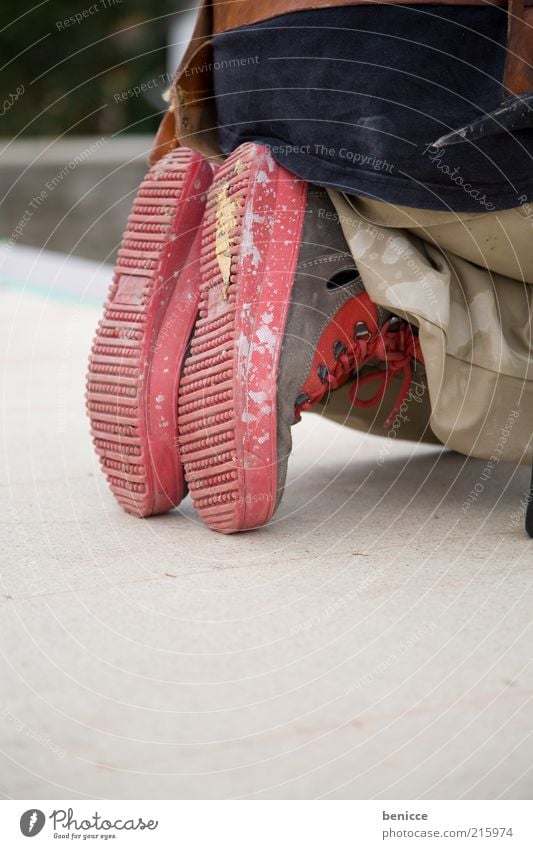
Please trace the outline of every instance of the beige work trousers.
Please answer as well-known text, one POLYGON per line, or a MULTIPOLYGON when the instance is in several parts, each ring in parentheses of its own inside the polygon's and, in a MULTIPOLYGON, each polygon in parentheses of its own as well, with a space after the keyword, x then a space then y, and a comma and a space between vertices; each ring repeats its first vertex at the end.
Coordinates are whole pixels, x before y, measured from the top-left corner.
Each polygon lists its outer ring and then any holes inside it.
MULTIPOLYGON (((395 420, 384 430, 383 423, 394 402, 400 381, 395 379, 379 408, 359 409, 350 405, 346 390, 336 391, 322 408, 322 413, 344 424, 381 435, 438 442, 464 454, 498 461, 531 462, 533 421, 533 357, 532 334, 533 264, 533 210, 529 204, 500 212, 468 213, 435 212, 391 205, 330 191, 341 226, 371 300, 417 325, 425 365, 416 369, 409 394, 395 420)), ((366 398, 373 394, 373 387, 364 386, 366 398)))

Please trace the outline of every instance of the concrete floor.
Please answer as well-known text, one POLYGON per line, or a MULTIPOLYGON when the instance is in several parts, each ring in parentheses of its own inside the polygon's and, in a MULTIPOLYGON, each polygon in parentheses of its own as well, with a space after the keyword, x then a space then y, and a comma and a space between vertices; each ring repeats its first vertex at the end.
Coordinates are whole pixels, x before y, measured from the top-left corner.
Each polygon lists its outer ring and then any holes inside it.
POLYGON ((531 798, 533 786, 533 626, 533 548, 513 516, 528 485, 529 469, 497 468, 466 516, 460 509, 484 465, 438 449, 365 437, 309 413, 295 431, 297 444, 291 464, 289 486, 276 522, 266 529, 237 537, 221 537, 200 526, 188 501, 180 511, 147 521, 135 520, 118 510, 97 467, 88 436, 83 401, 86 358, 108 270, 51 256, 43 260, 21 251, 16 273, 1 290, 3 373, 2 563, 0 590, 0 792, 9 798, 105 798, 531 798), (385 446, 389 458, 383 466, 375 462, 385 446))

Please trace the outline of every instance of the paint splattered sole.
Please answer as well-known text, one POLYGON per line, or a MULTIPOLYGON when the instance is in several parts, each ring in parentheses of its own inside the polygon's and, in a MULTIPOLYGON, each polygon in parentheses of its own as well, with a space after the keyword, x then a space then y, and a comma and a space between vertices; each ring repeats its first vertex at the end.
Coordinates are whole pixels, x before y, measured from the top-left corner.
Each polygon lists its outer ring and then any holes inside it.
POLYGON ((110 487, 118 503, 127 511, 137 516, 165 512, 179 503, 186 491, 177 442, 176 397, 181 368, 197 313, 199 294, 199 229, 213 172, 209 164, 199 153, 180 148, 171 152, 150 169, 138 190, 118 254, 107 302, 92 345, 87 380, 87 407, 94 445, 110 487))
POLYGON ((220 169, 210 189, 202 228, 200 309, 189 356, 186 362, 179 392, 179 445, 188 485, 199 516, 212 528, 226 534, 265 525, 275 509, 277 497, 277 370, 298 254, 305 207, 305 184, 276 164, 268 151, 259 145, 245 144, 232 154, 220 169))

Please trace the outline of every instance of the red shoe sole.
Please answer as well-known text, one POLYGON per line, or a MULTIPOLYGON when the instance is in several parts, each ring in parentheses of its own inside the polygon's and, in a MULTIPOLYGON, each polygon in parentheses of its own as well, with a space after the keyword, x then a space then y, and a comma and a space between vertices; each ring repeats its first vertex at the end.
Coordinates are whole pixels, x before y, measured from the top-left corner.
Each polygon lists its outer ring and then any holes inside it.
POLYGON ((179 445, 187 480, 195 508, 208 526, 225 534, 265 525, 275 509, 277 497, 277 371, 305 211, 306 184, 276 164, 269 152, 261 146, 247 143, 232 154, 220 169, 209 192, 202 230, 200 310, 179 393, 179 445))
POLYGON ((180 147, 164 157, 150 169, 139 189, 118 254, 107 302, 93 342, 87 379, 87 405, 94 445, 112 492, 121 506, 133 515, 144 516, 167 511, 178 503, 187 492, 177 444, 177 386, 183 361, 197 315, 199 292, 198 254, 199 250, 199 227, 205 207, 206 193, 213 177, 209 163, 198 153, 180 147))

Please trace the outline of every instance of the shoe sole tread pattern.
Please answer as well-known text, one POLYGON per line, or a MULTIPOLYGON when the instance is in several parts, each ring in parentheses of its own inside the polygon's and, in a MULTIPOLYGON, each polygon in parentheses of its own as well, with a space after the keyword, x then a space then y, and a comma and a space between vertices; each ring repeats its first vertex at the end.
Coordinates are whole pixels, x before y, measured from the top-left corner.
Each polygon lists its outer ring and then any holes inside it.
POLYGON ((200 309, 189 356, 185 365, 179 396, 179 432, 180 450, 190 493, 199 515, 211 528, 226 534, 265 525, 275 509, 277 480, 277 370, 294 276, 305 209, 306 184, 275 163, 269 152, 259 145, 245 144, 223 163, 210 189, 202 228, 200 309))
POLYGON ((178 453, 176 415, 177 379, 197 314, 199 292, 190 250, 201 222, 207 190, 213 177, 210 165, 199 153, 178 147, 151 168, 139 188, 118 253, 108 297, 93 342, 89 363, 86 398, 94 447, 112 492, 119 504, 130 513, 142 517, 172 509, 184 496, 186 489, 178 453))

